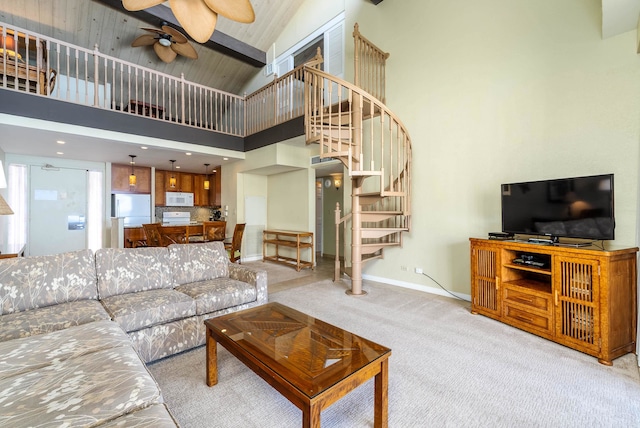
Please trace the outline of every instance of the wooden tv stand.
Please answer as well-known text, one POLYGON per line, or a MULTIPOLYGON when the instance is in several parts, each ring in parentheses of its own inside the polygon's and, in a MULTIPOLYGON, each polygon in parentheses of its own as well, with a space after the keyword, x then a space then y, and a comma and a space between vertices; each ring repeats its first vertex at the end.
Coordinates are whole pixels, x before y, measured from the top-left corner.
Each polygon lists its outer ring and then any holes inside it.
POLYGON ((636 350, 637 291, 636 286, 636 254, 639 248, 627 248, 612 250, 603 250, 594 246, 578 248, 520 242, 471 238, 471 313, 481 314, 593 356, 602 364, 611 365, 613 359, 636 350), (524 255, 525 260, 513 262, 524 255))

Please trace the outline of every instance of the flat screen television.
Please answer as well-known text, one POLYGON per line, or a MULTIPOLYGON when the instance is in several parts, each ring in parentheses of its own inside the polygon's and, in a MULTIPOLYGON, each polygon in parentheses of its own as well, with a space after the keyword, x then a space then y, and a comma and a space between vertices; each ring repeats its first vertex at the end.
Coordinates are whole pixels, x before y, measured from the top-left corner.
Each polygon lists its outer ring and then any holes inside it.
POLYGON ((615 227, 614 206, 614 174, 599 175, 504 184, 501 185, 502 215, 502 231, 510 234, 539 235, 551 237, 554 242, 560 237, 588 239, 593 240, 613 240, 615 227))

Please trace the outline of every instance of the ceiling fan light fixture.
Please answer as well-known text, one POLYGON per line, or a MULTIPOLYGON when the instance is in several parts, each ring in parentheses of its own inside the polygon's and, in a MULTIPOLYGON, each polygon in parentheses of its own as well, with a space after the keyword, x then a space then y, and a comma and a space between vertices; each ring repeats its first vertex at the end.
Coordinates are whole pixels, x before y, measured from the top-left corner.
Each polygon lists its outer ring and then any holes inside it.
POLYGON ((171 46, 171 41, 167 38, 161 37, 158 41, 158 43, 165 47, 167 47, 171 46))

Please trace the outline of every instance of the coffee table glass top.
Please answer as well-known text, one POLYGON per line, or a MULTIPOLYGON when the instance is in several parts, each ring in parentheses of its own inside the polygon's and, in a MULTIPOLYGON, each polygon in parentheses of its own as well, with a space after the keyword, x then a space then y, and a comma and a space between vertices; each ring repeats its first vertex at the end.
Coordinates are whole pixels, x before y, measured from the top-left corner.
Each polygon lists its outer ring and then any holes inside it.
POLYGON ((210 319, 204 322, 221 340, 230 340, 268 366, 283 378, 309 397, 315 396, 356 371, 391 351, 390 349, 278 303, 272 302, 258 307, 210 319))

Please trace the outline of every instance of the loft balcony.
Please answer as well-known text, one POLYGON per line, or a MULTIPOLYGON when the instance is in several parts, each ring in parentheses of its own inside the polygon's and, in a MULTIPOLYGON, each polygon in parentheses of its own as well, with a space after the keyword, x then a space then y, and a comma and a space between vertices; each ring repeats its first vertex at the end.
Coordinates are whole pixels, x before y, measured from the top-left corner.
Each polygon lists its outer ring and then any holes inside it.
POLYGON ((248 96, 240 96, 204 86, 184 79, 159 72, 100 53, 97 46, 92 50, 77 46, 0 22, 0 88, 3 92, 0 113, 15 115, 127 133, 174 140, 233 150, 246 151, 303 134, 304 90, 301 66, 248 96))

